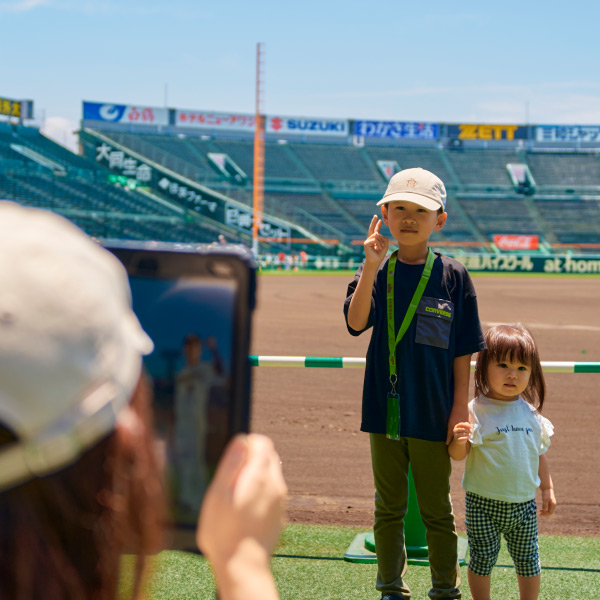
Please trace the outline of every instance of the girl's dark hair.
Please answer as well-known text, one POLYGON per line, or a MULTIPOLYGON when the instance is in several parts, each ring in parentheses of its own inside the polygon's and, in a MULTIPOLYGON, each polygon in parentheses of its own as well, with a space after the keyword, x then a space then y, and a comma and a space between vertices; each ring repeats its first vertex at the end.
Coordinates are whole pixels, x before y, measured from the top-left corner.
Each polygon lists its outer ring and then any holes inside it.
POLYGON ((533 336, 526 326, 520 323, 500 325, 492 327, 485 333, 486 349, 479 352, 475 369, 475 395, 489 394, 488 367, 491 360, 499 362, 507 360, 511 362, 517 361, 529 366, 531 370, 531 374, 528 386, 522 394, 526 401, 532 405, 541 413, 545 396, 545 383, 537 347, 533 336))
MULTIPOLYGON (((0 494, 0 597, 16 600, 112 600, 116 599, 121 556, 124 552, 137 554, 132 599, 140 596, 145 568, 146 556, 158 552, 161 548, 166 509, 163 485, 154 448, 149 386, 142 376, 131 399, 130 409, 137 419, 132 418, 131 426, 118 426, 114 432, 80 457, 76 463, 54 474, 33 480, 0 494)), ((11 432, 0 426, 0 447, 15 440, 11 432)))

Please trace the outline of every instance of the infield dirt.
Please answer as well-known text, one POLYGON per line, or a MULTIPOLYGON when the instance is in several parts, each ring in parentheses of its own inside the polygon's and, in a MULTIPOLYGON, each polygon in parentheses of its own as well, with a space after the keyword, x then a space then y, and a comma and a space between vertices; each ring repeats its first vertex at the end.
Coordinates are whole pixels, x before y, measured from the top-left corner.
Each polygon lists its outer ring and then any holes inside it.
MULTIPOLYGON (((253 407, 252 430, 272 436, 280 454, 290 494, 289 519, 294 522, 361 526, 367 530, 372 527, 373 494, 368 435, 359 431, 363 369, 321 369, 257 367, 253 369, 253 407)), ((540 520, 541 534, 600 536, 600 374, 546 374, 547 395, 543 413, 555 425, 555 434, 548 454, 558 505, 555 515, 540 520)), ((600 362, 600 278, 561 279, 474 276, 480 314, 484 329, 494 323, 521 321, 530 327, 539 345, 542 361, 600 362)), ((346 330, 342 308, 350 275, 313 275, 289 276, 263 275, 258 280, 258 302, 253 325, 252 355, 365 357, 370 331, 354 339, 346 330)), ((464 532, 464 513, 461 480, 464 463, 454 462, 451 483, 452 497, 458 530, 464 532)))

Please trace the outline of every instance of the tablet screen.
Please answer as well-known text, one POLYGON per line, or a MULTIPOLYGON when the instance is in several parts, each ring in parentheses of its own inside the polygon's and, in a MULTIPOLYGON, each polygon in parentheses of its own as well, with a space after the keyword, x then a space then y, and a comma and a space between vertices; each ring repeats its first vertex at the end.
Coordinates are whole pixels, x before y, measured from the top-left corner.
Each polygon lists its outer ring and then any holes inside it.
POLYGON ((243 247, 212 245, 190 246, 151 242, 104 243, 123 263, 129 276, 133 308, 142 326, 154 342, 154 351, 144 358, 145 371, 152 386, 158 452, 163 462, 177 526, 195 528, 203 496, 225 447, 235 433, 248 431, 250 416, 250 366, 249 355, 251 319, 255 298, 255 265, 249 250, 243 247))
POLYGON ((177 522, 195 524, 204 492, 214 472, 217 461, 231 434, 231 422, 230 415, 235 284, 232 280, 218 281, 203 277, 168 280, 132 276, 130 280, 134 309, 144 329, 154 342, 154 351, 145 358, 145 368, 153 387, 154 407, 159 450, 164 460, 177 522))

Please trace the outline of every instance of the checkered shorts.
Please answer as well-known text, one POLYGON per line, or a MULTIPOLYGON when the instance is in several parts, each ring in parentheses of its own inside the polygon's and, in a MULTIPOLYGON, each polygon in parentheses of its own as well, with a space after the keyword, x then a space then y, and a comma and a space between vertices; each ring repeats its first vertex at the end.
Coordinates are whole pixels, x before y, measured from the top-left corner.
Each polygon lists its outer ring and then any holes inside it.
POLYGON ((469 569, 478 576, 489 576, 497 559, 500 548, 500 534, 504 535, 509 552, 515 565, 517 575, 527 577, 539 575, 541 571, 538 550, 538 535, 537 512, 535 500, 518 503, 511 503, 485 498, 467 491, 465 521, 469 544, 469 569))

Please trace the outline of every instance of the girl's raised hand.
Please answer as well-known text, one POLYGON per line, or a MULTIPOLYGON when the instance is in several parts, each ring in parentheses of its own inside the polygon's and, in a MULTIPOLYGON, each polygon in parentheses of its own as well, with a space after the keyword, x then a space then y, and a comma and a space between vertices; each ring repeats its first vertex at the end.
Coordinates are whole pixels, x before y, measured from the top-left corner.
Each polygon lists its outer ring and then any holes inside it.
POLYGON ((368 237, 364 242, 365 256, 366 262, 374 265, 379 266, 387 254, 389 243, 388 238, 380 233, 383 221, 378 219, 377 215, 374 215, 369 226, 368 237))

